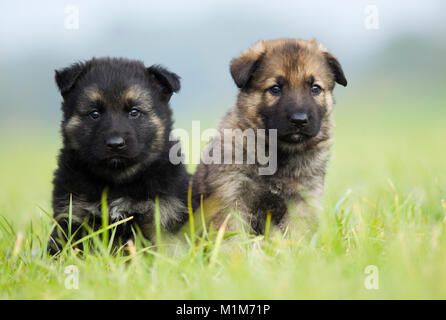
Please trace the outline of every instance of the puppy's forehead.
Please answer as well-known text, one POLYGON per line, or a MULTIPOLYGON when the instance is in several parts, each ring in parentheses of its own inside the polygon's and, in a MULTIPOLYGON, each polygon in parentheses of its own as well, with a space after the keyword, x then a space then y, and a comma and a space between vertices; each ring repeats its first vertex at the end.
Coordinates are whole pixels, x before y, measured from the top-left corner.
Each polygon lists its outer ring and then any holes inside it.
POLYGON ((264 57, 264 68, 262 68, 262 76, 266 78, 273 78, 282 77, 292 84, 298 86, 304 81, 308 81, 311 77, 319 81, 325 82, 329 85, 333 82, 330 76, 330 71, 326 62, 323 52, 315 41, 309 41, 297 39, 272 40, 265 43, 266 51, 264 57))
POLYGON ((102 86, 97 84, 93 84, 86 87, 82 90, 81 107, 87 107, 93 103, 101 103, 108 108, 120 109, 124 108, 130 102, 135 103, 143 109, 149 110, 152 106, 153 103, 151 93, 149 89, 137 83, 122 83, 114 85, 102 86))

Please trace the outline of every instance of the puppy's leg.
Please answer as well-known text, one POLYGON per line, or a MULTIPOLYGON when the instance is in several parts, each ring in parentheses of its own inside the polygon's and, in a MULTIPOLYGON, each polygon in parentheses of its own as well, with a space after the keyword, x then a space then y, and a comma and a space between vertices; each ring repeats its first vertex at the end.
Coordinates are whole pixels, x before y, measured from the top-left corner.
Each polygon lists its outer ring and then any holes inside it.
POLYGON ((227 193, 227 187, 221 190, 217 190, 215 194, 220 196, 219 202, 223 205, 219 208, 219 213, 215 215, 214 222, 218 228, 224 220, 227 214, 233 212, 233 217, 228 224, 228 229, 232 231, 243 231, 258 234, 264 234, 268 212, 271 216, 271 224, 277 225, 282 219, 287 212, 286 202, 279 196, 270 192, 262 190, 254 181, 246 180, 240 184, 235 192, 227 193), (221 196, 230 195, 224 198, 221 197, 221 196))
MULTIPOLYGON (((62 250, 64 245, 66 244, 69 239, 70 235, 70 229, 71 229, 71 236, 74 235, 70 242, 73 243, 82 238, 83 234, 83 230, 84 223, 88 223, 87 218, 84 213, 81 217, 73 214, 71 225, 69 229, 69 219, 67 214, 60 214, 55 216, 55 220, 59 223, 55 227, 51 234, 47 244, 47 249, 50 255, 54 255, 62 250)), ((76 247, 82 250, 83 246, 81 244, 76 247)))
POLYGON ((277 195, 273 194, 269 192, 263 192, 255 195, 251 195, 251 201, 247 205, 252 217, 251 221, 251 225, 256 234, 263 234, 265 231, 267 216, 269 213, 271 216, 271 225, 278 225, 283 218, 287 213, 287 207, 285 202, 282 198, 277 195))

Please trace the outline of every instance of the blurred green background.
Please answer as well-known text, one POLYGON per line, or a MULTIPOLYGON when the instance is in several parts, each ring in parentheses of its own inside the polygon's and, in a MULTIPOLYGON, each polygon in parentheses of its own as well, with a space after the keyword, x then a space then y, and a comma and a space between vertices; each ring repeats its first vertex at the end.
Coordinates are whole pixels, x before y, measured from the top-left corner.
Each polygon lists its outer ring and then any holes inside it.
MULTIPOLYGON (((182 76, 182 91, 171 99, 177 127, 189 129, 193 120, 201 120, 201 130, 215 126, 220 118, 234 103, 237 91, 229 73, 229 60, 258 40, 282 37, 316 38, 339 58, 349 82, 348 87, 335 87, 335 146, 328 170, 324 213, 328 218, 321 228, 321 254, 335 250, 331 221, 337 202, 351 189, 355 197, 347 206, 357 216, 366 211, 370 238, 389 241, 387 246, 356 257, 358 262, 353 269, 360 269, 392 252, 399 256, 388 262, 387 283, 396 284, 375 295, 352 289, 349 256, 351 248, 348 230, 342 234, 348 250, 338 257, 347 269, 328 263, 320 264, 321 280, 293 273, 290 279, 300 279, 304 288, 320 287, 311 294, 286 287, 289 279, 281 282, 284 288, 268 287, 280 297, 446 297, 446 279, 442 273, 446 262, 446 240, 435 236, 434 229, 442 223, 446 210, 440 200, 446 198, 446 82, 444 77, 446 73, 446 2, 439 1, 374 1, 372 10, 369 1, 328 1, 220 1, 107 2, 75 1, 2 1, 0 9, 0 214, 12 222, 16 230, 23 230, 31 220, 39 221, 42 217, 39 206, 50 211, 51 179, 61 141, 59 130, 61 100, 53 80, 54 70, 76 61, 104 55, 142 59, 147 66, 158 62, 182 76), (67 5, 78 9, 78 29, 66 29, 67 5), (408 244, 391 241, 392 236, 411 235, 422 242, 408 244), (412 248, 408 255, 404 255, 406 245, 412 248), (422 256, 426 264, 417 259, 422 256)), ((164 297, 249 297, 270 298, 265 290, 251 291, 253 282, 240 282, 238 296, 231 295, 236 285, 243 278, 239 272, 218 296, 220 287, 207 288, 203 282, 193 291, 180 291, 176 296, 165 288, 164 297), (200 295, 199 290, 204 288, 207 296, 200 295)), ((302 267, 311 274, 311 258, 302 267)), ((37 297, 22 290, 20 297, 37 297)), ((8 297, 15 296, 10 285, 8 297)))
MULTIPOLYGON (((404 165, 407 160, 429 166, 429 161, 442 157, 445 118, 446 30, 446 4, 442 1, 385 2, 376 0, 372 7, 365 1, 280 1, 272 2, 242 1, 166 1, 161 3, 137 1, 118 2, 60 1, 29 2, 25 1, 5 1, 0 4, 0 137, 0 214, 14 215, 18 220, 31 218, 36 212, 35 203, 48 205, 51 177, 60 140, 59 128, 61 99, 54 82, 54 70, 76 61, 98 56, 120 56, 141 59, 148 65, 160 63, 182 76, 182 90, 172 98, 176 127, 190 129, 192 120, 200 120, 202 130, 216 125, 221 117, 234 103, 237 91, 228 71, 230 60, 258 40, 282 37, 316 38, 339 58, 349 82, 348 88, 335 87, 337 102, 335 112, 336 126, 336 148, 332 165, 351 166, 351 175, 341 177, 345 187, 362 184, 363 177, 352 172, 354 163, 375 178, 387 178, 383 166, 397 166, 416 182, 423 179, 423 171, 404 165), (415 153, 413 147, 417 142, 423 149, 415 153), (389 152, 399 157, 392 164, 389 152)), ((335 176, 337 169, 333 168, 328 171, 335 176)), ((444 185, 439 187, 444 195, 444 185)))

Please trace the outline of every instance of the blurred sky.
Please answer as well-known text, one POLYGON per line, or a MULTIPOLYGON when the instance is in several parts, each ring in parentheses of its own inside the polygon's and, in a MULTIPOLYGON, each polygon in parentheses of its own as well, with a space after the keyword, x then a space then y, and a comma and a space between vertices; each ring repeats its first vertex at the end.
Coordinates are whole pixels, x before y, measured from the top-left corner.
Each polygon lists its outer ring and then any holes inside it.
MULTIPOLYGON (((4 1, 0 5, 0 123, 6 124, 17 118, 58 124, 60 117, 60 99, 53 79, 54 69, 63 67, 77 60, 89 59, 93 56, 121 56, 143 60, 147 66, 156 63, 162 64, 182 76, 182 91, 171 100, 176 120, 182 123, 207 117, 217 120, 234 103, 236 90, 229 73, 229 60, 258 40, 282 37, 316 38, 338 57, 350 81, 361 78, 362 73, 372 69, 383 61, 381 55, 389 55, 387 48, 400 39, 407 42, 411 39, 428 39, 427 45, 445 41, 446 25, 446 2, 441 0, 433 1, 364 1, 357 0, 281 1, 59 1, 4 1), (368 5, 377 6, 379 18, 379 29, 369 31, 364 24, 368 14, 365 10, 368 5), (79 28, 74 30, 64 28, 67 17, 66 8, 71 5, 79 9, 79 28)), ((420 64, 431 61, 431 49, 416 44, 411 46, 412 55, 424 54, 420 64)), ((444 56, 432 54, 444 63, 444 56)), ((387 64, 391 68, 396 64, 391 61, 387 64)), ((398 61, 401 53, 395 54, 398 61)))

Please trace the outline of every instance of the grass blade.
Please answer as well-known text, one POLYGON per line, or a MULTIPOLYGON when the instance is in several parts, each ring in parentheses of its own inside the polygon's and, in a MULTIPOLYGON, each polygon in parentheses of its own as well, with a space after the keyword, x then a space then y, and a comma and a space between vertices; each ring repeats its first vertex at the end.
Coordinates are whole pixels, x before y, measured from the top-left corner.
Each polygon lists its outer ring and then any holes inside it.
POLYGON ((117 226, 133 219, 133 215, 129 217, 111 224, 104 228, 102 228, 92 233, 91 233, 77 241, 72 244, 71 247, 73 247, 89 239, 105 232, 117 226))
POLYGON ((188 192, 188 208, 189 214, 190 232, 191 244, 192 248, 194 247, 195 231, 195 227, 193 211, 192 204, 192 182, 189 183, 188 192))
POLYGON ((264 238, 267 242, 269 238, 270 225, 271 223, 271 214, 269 210, 267 213, 267 214, 265 227, 264 238))
POLYGON ((102 235, 103 239, 103 243, 105 247, 108 247, 108 240, 109 240, 108 236, 108 232, 109 218, 108 210, 107 197, 108 187, 104 188, 104 189, 102 193, 101 202, 102 223, 102 228, 104 231, 102 235))
POLYGON ((160 216, 159 199, 157 196, 155 199, 155 221, 156 239, 156 245, 159 246, 161 245, 162 238, 161 237, 161 227, 160 216))
POLYGON ((72 232, 72 194, 70 193, 69 209, 68 224, 68 237, 71 238, 72 232))
POLYGON ((216 262, 218 255, 219 250, 222 242, 226 227, 231 216, 231 214, 228 214, 223 223, 220 227, 218 233, 217 232, 217 237, 215 243, 214 249, 211 256, 210 261, 210 267, 214 266, 216 262))

